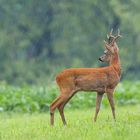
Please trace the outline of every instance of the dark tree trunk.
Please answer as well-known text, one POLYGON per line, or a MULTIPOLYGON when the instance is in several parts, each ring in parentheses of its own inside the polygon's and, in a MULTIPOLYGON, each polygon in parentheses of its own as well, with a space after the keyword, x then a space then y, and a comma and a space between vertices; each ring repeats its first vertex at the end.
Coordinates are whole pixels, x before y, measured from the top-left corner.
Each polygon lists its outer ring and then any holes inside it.
POLYGON ((27 52, 28 52, 28 56, 29 58, 36 57, 40 56, 43 52, 44 51, 45 51, 48 58, 53 58, 54 54, 53 45, 52 28, 51 30, 50 25, 52 24, 53 20, 53 8, 50 6, 47 7, 49 8, 46 13, 46 17, 43 18, 47 18, 46 25, 46 29, 39 38, 33 38, 35 39, 31 40, 32 44, 31 45, 28 49, 27 52))

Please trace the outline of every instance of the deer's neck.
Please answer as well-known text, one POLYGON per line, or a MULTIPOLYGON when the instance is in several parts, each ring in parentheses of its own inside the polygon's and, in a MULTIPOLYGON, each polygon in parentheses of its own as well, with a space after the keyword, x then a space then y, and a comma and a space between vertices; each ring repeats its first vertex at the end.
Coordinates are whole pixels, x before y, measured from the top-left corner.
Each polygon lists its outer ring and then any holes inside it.
POLYGON ((118 74, 120 78, 121 75, 121 67, 119 55, 116 51, 113 57, 112 55, 112 57, 110 62, 110 66, 114 66, 113 67, 118 74))

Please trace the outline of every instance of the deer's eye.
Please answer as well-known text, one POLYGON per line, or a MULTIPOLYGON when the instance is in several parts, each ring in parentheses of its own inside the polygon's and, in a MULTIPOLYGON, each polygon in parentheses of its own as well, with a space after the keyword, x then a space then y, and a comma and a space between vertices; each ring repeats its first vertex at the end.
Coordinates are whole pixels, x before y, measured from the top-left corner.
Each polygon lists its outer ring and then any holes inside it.
POLYGON ((104 51, 104 54, 107 54, 107 51, 104 51))

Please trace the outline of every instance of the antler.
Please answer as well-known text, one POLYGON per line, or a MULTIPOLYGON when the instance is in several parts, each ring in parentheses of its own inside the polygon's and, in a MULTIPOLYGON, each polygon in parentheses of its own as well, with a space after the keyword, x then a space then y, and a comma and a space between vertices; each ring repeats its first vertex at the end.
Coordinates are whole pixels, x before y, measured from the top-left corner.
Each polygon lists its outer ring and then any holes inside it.
POLYGON ((115 41, 119 38, 123 36, 120 35, 120 30, 118 29, 118 35, 117 36, 115 36, 111 34, 113 33, 113 28, 111 30, 109 34, 109 35, 107 34, 107 37, 109 41, 111 39, 111 42, 110 45, 114 44, 115 41), (112 38, 112 39, 111 38, 112 38))
POLYGON ((120 30, 118 28, 118 35, 116 36, 114 41, 115 41, 119 38, 123 36, 121 35, 120 34, 120 30))
POLYGON ((109 39, 111 37, 115 37, 111 34, 113 33, 113 28, 112 28, 108 36, 108 33, 107 35, 107 39, 109 39))
POLYGON ((111 36, 112 36, 113 30, 113 28, 112 28, 109 34, 111 36))

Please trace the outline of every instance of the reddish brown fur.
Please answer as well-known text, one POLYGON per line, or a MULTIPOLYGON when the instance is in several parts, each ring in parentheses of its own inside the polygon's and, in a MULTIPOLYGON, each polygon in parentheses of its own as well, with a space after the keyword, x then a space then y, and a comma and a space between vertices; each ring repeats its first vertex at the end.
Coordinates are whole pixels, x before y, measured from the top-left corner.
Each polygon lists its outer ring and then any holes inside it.
POLYGON ((100 60, 104 61, 108 61, 110 63, 109 66, 100 68, 75 68, 67 69, 58 74, 56 78, 57 83, 60 89, 60 95, 53 102, 50 107, 51 121, 51 125, 55 124, 54 123, 54 112, 57 107, 59 111, 63 122, 65 125, 66 123, 65 117, 63 111, 64 107, 66 104, 72 97, 77 91, 96 91, 97 93, 96 106, 96 111, 94 119, 95 122, 97 118, 97 117, 100 107, 102 97, 104 93, 107 93, 107 95, 109 102, 111 106, 114 119, 115 119, 115 109, 113 97, 113 93, 116 86, 119 83, 120 79, 121 72, 119 55, 118 54, 118 48, 116 42, 115 38, 111 45, 106 43, 105 46, 108 53, 100 57, 100 60), (113 50, 113 54, 110 53, 110 48, 112 49, 113 50), (109 48, 106 47, 111 47, 109 48))

